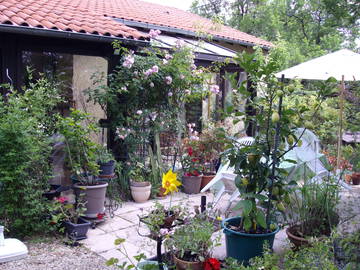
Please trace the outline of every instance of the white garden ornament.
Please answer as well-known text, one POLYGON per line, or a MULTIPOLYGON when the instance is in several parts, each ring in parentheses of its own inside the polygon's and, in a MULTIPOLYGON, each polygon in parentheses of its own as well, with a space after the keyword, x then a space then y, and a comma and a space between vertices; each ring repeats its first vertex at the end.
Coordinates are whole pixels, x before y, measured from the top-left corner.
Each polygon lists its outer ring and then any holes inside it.
POLYGON ((28 250, 25 244, 20 241, 20 240, 12 238, 5 239, 4 236, 4 227, 0 225, 0 263, 21 259, 26 257, 28 253, 28 250))

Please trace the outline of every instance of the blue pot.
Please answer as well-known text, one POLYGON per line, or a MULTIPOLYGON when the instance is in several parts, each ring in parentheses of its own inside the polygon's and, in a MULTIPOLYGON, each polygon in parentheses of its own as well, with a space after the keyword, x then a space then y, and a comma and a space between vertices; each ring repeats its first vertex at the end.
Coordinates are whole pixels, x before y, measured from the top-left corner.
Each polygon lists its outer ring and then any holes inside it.
POLYGON ((254 234, 237 232, 226 227, 226 225, 239 226, 242 217, 232 217, 234 218, 229 218, 222 221, 223 231, 225 235, 226 245, 226 251, 227 257, 231 257, 237 259, 241 263, 248 264, 250 259, 254 257, 263 255, 263 247, 265 242, 268 241, 268 245, 272 250, 275 234, 280 230, 279 226, 274 232, 263 234, 254 234))

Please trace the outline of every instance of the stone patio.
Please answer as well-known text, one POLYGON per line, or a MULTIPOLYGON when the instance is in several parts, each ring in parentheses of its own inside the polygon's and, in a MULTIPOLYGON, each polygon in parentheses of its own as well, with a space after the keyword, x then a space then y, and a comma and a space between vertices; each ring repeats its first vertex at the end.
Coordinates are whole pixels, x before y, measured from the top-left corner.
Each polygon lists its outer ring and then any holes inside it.
MULTIPOLYGON (((169 196, 164 199, 157 199, 148 201, 144 203, 126 202, 115 212, 114 218, 108 218, 105 223, 99 225, 94 229, 89 230, 87 239, 81 241, 86 247, 95 252, 106 259, 114 258, 118 258, 120 262, 129 260, 117 250, 114 244, 115 239, 120 238, 126 239, 125 246, 129 257, 133 260, 133 256, 143 253, 148 257, 152 257, 156 255, 156 242, 146 237, 141 236, 140 234, 146 235, 148 231, 145 225, 139 223, 139 215, 144 215, 149 210, 156 200, 164 205, 169 205, 170 198, 169 196)), ((349 191, 343 190, 341 203, 339 207, 349 209, 357 215, 355 222, 355 227, 359 225, 360 203, 360 186, 353 186, 353 190, 349 191)), ((212 202, 214 195, 209 192, 200 194, 188 195, 180 192, 173 195, 172 201, 172 205, 181 204, 192 209, 196 206, 200 206, 201 196, 204 195, 207 197, 207 203, 212 202)), ((289 246, 285 230, 282 230, 276 234, 274 245, 274 252, 281 253, 290 247, 289 246)), ((221 230, 214 234, 222 234, 222 245, 218 247, 214 250, 214 257, 222 259, 226 256, 224 235, 221 230)), ((226 216, 223 213, 230 195, 224 195, 216 207, 220 212, 222 217, 226 216)), ((354 229, 354 219, 341 225, 345 231, 349 226, 354 229)), ((238 213, 228 213, 230 217, 238 213)), ((350 211, 339 211, 343 213, 350 211)))

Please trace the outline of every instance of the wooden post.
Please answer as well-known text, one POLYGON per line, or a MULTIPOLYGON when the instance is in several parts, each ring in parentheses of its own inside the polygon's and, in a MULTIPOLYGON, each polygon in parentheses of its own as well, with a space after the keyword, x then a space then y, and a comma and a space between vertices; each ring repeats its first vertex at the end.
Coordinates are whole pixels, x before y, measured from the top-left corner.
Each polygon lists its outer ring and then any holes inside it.
POLYGON ((339 117, 339 128, 338 133, 337 152, 336 172, 337 173, 340 167, 341 153, 342 140, 343 126, 343 121, 344 101, 344 95, 345 87, 344 80, 344 76, 343 74, 341 83, 339 87, 340 93, 339 98, 340 98, 339 102, 340 106, 339 117))

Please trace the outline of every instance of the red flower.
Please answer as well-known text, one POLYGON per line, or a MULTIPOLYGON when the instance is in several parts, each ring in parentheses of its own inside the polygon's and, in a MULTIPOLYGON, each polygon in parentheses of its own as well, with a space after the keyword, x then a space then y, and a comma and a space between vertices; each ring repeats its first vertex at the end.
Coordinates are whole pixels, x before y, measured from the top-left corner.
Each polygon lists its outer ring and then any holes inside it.
POLYGON ((189 156, 192 156, 193 154, 193 150, 191 146, 190 148, 189 146, 188 151, 189 156))
POLYGON ((100 220, 102 220, 104 218, 105 214, 106 213, 98 213, 97 215, 97 219, 100 220))
POLYGON ((57 201, 61 203, 65 203, 68 199, 65 197, 60 197, 55 199, 57 200, 57 201))
POLYGON ((200 175, 198 171, 194 170, 192 173, 193 176, 199 176, 200 175))
POLYGON ((204 270, 220 270, 220 262, 215 258, 208 258, 204 263, 204 270))
POLYGON ((199 160, 197 158, 193 158, 192 161, 193 162, 197 162, 199 160))

